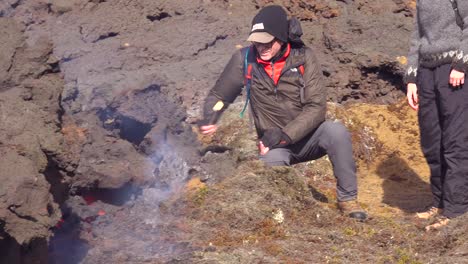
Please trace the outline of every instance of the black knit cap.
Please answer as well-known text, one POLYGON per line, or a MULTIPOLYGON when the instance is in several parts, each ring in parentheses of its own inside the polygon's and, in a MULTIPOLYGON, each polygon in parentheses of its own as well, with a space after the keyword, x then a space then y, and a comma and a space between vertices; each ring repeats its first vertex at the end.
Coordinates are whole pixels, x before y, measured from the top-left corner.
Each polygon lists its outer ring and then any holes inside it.
POLYGON ((263 43, 267 43, 271 41, 276 38, 283 42, 288 42, 288 30, 289 26, 286 12, 281 6, 275 5, 270 5, 261 9, 255 17, 253 18, 251 32, 247 41, 250 41, 263 43))

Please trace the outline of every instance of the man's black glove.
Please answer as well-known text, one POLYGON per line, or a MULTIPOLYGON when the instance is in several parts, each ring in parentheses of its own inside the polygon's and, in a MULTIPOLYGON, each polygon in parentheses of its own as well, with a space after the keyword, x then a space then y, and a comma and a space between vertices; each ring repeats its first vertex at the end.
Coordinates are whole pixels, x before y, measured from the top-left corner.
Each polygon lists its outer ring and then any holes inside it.
POLYGON ((277 127, 273 128, 271 128, 266 130, 260 140, 263 144, 265 147, 272 148, 284 147, 290 144, 291 143, 291 139, 284 133, 283 133, 281 129, 277 127))

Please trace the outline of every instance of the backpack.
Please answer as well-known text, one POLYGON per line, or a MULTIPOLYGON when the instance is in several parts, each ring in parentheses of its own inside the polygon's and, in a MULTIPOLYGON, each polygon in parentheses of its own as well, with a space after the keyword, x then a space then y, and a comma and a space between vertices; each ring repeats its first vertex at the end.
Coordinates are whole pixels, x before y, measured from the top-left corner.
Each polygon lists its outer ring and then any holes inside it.
MULTIPOLYGON (((249 103, 250 97, 250 89, 252 77, 252 64, 248 62, 249 52, 254 48, 252 44, 246 50, 244 56, 243 72, 244 74, 244 86, 246 90, 246 100, 240 115, 241 119, 243 117, 249 103)), ((292 18, 288 21, 289 23, 289 30, 288 41, 292 48, 299 48, 305 45, 301 39, 303 32, 301 27, 300 22, 297 18, 292 18)), ((299 65, 298 69, 302 77, 304 74, 304 65, 299 65)), ((303 92, 301 88, 301 99, 303 96, 303 92)))

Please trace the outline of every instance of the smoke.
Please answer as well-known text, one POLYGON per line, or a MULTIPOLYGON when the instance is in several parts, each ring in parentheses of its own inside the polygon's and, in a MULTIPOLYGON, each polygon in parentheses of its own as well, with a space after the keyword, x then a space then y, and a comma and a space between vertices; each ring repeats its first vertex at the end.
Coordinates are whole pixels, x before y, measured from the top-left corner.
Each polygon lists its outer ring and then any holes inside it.
POLYGON ((154 178, 153 184, 142 188, 135 186, 131 183, 119 189, 79 189, 65 204, 62 208, 64 219, 63 223, 56 227, 55 234, 51 241, 50 252, 51 263, 102 263, 113 263, 124 259, 123 263, 136 263, 153 260, 165 260, 182 255, 190 255, 191 247, 188 243, 181 243, 184 235, 171 225, 180 220, 176 218, 177 212, 170 211, 165 207, 164 202, 180 194, 194 169, 190 160, 187 149, 191 149, 196 154, 195 147, 186 145, 182 148, 177 142, 184 143, 183 140, 169 140, 174 136, 168 125, 164 133, 149 133, 143 141, 148 160, 156 165, 156 170, 146 172, 154 178))

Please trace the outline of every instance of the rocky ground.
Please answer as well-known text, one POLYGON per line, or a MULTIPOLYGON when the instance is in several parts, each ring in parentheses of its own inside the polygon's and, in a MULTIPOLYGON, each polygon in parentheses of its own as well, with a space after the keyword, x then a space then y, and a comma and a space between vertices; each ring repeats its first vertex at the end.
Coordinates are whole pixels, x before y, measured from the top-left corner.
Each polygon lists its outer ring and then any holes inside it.
POLYGON ((440 232, 425 233, 420 229, 425 223, 413 221, 411 214, 427 206, 429 198, 427 168, 419 149, 416 115, 404 103, 401 80, 415 0, 338 1, 196 0, 1 0, 0 5, 0 237, 0 263, 467 263, 468 250, 466 217, 462 217, 440 232), (304 32, 303 40, 317 51, 326 84, 329 89, 329 118, 343 121, 353 134, 354 148, 359 170, 360 200, 373 217, 364 224, 339 216, 335 207, 334 180, 327 158, 288 168, 267 169, 256 160, 255 136, 249 128, 248 119, 238 119, 242 98, 223 116, 219 133, 211 138, 197 135, 196 124, 202 101, 233 52, 246 44, 251 19, 259 8, 270 3, 282 4, 291 15, 300 18, 304 32))

